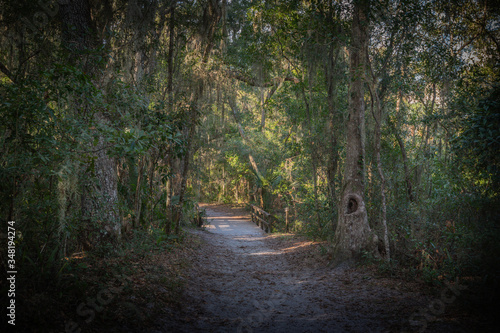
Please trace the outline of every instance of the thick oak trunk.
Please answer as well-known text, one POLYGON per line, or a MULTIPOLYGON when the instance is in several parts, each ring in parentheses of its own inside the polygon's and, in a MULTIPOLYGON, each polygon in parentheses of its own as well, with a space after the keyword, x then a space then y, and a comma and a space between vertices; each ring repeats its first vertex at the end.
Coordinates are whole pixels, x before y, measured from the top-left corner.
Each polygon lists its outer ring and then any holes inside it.
POLYGON ((349 91, 349 113, 347 125, 347 154, 345 162, 344 181, 338 213, 338 221, 334 241, 334 261, 338 264, 345 262, 351 262, 361 257, 364 251, 378 255, 376 244, 377 240, 370 228, 364 198, 365 120, 364 91, 363 85, 366 62, 364 55, 368 40, 367 31, 367 16, 369 5, 367 1, 357 0, 354 4, 354 9, 352 29, 352 38, 350 54, 350 75, 351 81, 349 91))
MULTIPOLYGON (((94 132, 98 138, 96 146, 90 146, 92 163, 86 166, 86 172, 81 176, 83 188, 82 195, 82 218, 84 223, 80 239, 85 248, 91 248, 105 241, 118 239, 121 234, 121 223, 118 210, 118 199, 116 165, 116 161, 107 154, 108 150, 103 135, 94 132)), ((70 58, 74 65, 80 67, 87 75, 91 76, 96 73, 91 57, 85 55, 86 50, 92 49, 97 45, 93 29, 90 7, 88 0, 69 0, 60 4, 63 35, 63 41, 70 54, 70 58)), ((100 111, 92 116, 95 123, 105 124, 109 122, 100 111)), ((85 109, 83 105, 78 105, 78 109, 85 109)))
POLYGON ((98 143, 94 150, 93 159, 94 159, 93 168, 87 168, 87 172, 82 176, 85 178, 82 196, 82 217, 85 224, 83 227, 86 233, 82 239, 84 247, 92 248, 106 241, 113 241, 117 239, 121 236, 121 223, 119 215, 118 206, 117 176, 116 171, 116 161, 107 155, 103 138, 99 137, 98 143))

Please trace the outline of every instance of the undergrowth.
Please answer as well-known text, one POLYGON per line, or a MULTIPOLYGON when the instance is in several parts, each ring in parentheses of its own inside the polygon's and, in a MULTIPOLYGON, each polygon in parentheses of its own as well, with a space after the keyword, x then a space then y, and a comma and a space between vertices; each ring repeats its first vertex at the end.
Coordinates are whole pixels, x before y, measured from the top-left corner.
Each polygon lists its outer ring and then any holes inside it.
POLYGON ((51 266, 59 268, 53 271, 51 279, 42 279, 43 274, 38 274, 37 269, 28 263, 19 269, 22 274, 18 275, 16 298, 18 302, 17 311, 20 315, 16 326, 20 331, 53 332, 92 332, 134 330, 152 325, 156 317, 167 308, 175 308, 180 304, 183 287, 182 275, 189 263, 188 256, 182 254, 193 244, 193 240, 185 234, 177 236, 168 236, 159 229, 150 228, 146 230, 133 230, 119 246, 108 244, 92 251, 76 253, 51 266))

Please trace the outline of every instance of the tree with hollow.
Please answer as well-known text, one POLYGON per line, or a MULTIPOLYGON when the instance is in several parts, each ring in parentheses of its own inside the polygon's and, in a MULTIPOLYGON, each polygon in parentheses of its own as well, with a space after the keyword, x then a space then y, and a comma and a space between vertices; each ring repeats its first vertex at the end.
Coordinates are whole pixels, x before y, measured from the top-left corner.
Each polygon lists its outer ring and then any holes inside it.
POLYGON ((333 247, 334 260, 336 264, 356 261, 365 251, 378 256, 377 245, 377 237, 372 231, 368 223, 368 218, 364 200, 365 154, 365 129, 364 80, 366 65, 366 50, 368 43, 368 29, 369 1, 363 0, 356 0, 354 3, 350 55, 349 113, 347 124, 347 141, 346 146, 347 154, 345 159, 343 188, 341 194, 339 206, 338 220, 333 247))

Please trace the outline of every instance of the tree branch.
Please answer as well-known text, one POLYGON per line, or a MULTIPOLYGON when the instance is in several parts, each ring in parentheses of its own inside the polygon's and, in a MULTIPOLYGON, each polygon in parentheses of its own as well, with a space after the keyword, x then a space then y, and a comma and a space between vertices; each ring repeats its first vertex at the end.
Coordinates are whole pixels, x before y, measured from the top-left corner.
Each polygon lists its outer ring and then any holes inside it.
POLYGON ((16 83, 15 77, 14 76, 5 65, 1 62, 0 63, 0 71, 6 75, 13 83, 16 83))
POLYGON ((229 70, 228 69, 227 74, 230 78, 233 78, 246 83, 247 84, 251 86, 258 87, 272 87, 277 85, 281 82, 287 81, 296 83, 300 82, 298 81, 300 80, 294 77, 276 78, 274 79, 270 82, 265 82, 261 83, 259 82, 254 78, 246 76, 240 72, 236 71, 229 70))
MULTIPOLYGON (((234 118, 239 130, 239 132, 245 143, 249 146, 253 145, 252 144, 246 135, 243 128, 238 119, 236 101, 234 97, 229 97, 229 102, 234 118)), ((249 153, 249 161, 256 174, 261 181, 264 182, 264 178, 260 172, 256 163, 251 153, 249 153)))

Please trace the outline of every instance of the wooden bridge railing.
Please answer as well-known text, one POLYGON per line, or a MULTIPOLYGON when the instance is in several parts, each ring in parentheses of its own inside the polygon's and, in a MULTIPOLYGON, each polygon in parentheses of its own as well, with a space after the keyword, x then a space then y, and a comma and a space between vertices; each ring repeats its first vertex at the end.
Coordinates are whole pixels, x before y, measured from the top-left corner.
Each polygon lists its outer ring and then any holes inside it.
POLYGON ((250 204, 251 210, 252 215, 251 213, 252 222, 253 222, 259 226, 260 228, 266 232, 270 232, 272 229, 272 224, 275 217, 261 208, 257 206, 250 204))

